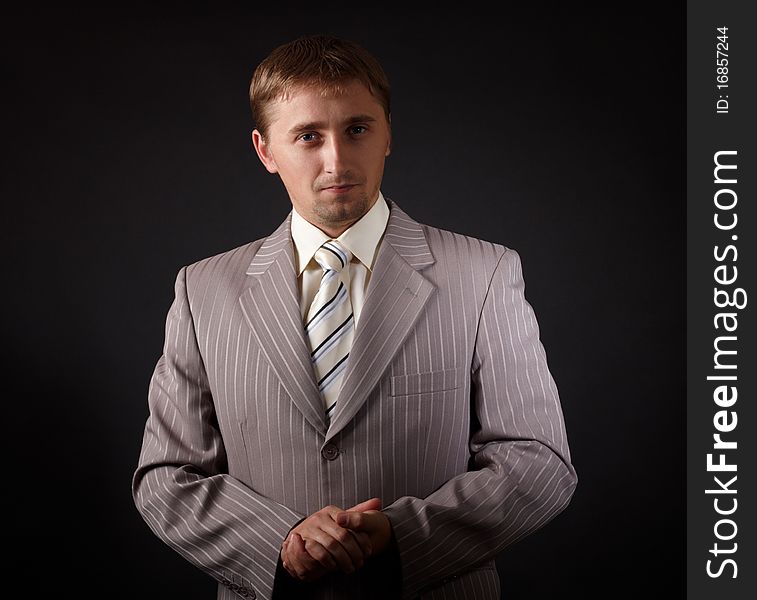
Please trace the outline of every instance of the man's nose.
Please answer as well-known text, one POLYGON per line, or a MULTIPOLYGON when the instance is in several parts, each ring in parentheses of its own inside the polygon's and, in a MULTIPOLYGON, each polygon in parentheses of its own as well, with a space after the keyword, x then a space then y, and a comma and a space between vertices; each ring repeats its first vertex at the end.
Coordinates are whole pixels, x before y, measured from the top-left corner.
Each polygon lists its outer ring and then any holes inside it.
POLYGON ((329 173, 336 174, 342 173, 345 167, 345 162, 347 151, 345 141, 336 136, 329 136, 326 140, 322 147, 322 153, 324 170, 329 173))

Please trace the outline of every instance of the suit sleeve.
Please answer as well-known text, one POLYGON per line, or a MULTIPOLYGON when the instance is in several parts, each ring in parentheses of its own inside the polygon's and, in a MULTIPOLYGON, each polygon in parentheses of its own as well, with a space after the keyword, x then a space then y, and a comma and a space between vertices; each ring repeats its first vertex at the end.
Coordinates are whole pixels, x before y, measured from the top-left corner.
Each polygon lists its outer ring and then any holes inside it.
POLYGON ((137 469, 132 480, 133 498, 140 513, 156 535, 190 562, 242 597, 272 598, 281 543, 291 529, 303 516, 256 493, 227 473, 226 454, 203 361, 198 348, 187 292, 186 267, 180 270, 175 283, 175 298, 168 312, 164 348, 152 375, 148 393, 149 412, 137 469))
POLYGON ((394 528, 402 565, 403 597, 407 598, 489 559, 546 524, 568 505, 577 483, 577 475, 571 461, 561 407, 556 386, 549 371, 534 312, 526 300, 519 254, 506 248, 493 273, 481 311, 471 367, 471 392, 472 414, 469 470, 449 480, 426 498, 402 497, 384 509, 394 528))

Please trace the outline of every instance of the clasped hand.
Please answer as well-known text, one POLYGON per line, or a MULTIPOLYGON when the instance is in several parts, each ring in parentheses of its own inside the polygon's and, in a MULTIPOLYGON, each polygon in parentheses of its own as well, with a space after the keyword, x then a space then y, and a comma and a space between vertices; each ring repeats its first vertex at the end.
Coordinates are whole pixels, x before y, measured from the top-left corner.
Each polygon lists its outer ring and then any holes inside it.
POLYGON ((311 515, 291 530, 289 534, 282 544, 281 555, 283 566, 291 576, 303 581, 314 581, 328 573, 338 570, 347 574, 353 573, 362 567, 367 559, 384 551, 391 538, 391 525, 387 516, 380 511, 382 501, 378 498, 373 498, 344 510, 334 506, 328 506, 311 515))

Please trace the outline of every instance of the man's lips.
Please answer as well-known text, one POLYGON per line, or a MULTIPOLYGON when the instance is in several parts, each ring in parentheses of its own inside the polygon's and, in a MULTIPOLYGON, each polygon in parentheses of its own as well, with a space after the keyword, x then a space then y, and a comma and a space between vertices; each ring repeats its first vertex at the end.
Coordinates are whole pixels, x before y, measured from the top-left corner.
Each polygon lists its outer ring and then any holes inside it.
POLYGON ((323 188, 324 191, 328 191, 334 193, 343 193, 348 191, 358 184, 345 184, 343 185, 336 185, 323 188))

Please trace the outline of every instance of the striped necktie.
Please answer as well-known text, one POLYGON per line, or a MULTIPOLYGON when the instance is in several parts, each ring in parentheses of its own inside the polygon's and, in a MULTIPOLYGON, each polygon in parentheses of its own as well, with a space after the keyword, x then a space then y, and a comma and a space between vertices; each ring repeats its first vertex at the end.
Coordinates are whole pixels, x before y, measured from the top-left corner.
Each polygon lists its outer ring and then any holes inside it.
POLYGON ((305 322, 305 332, 310 345, 311 355, 319 390, 323 398, 327 419, 331 418, 342 381, 342 375, 346 366, 353 339, 354 319, 350 295, 350 271, 349 266, 352 256, 351 252, 342 246, 339 241, 332 239, 324 243, 316 252, 314 258, 324 271, 319 288, 308 312, 305 322))

